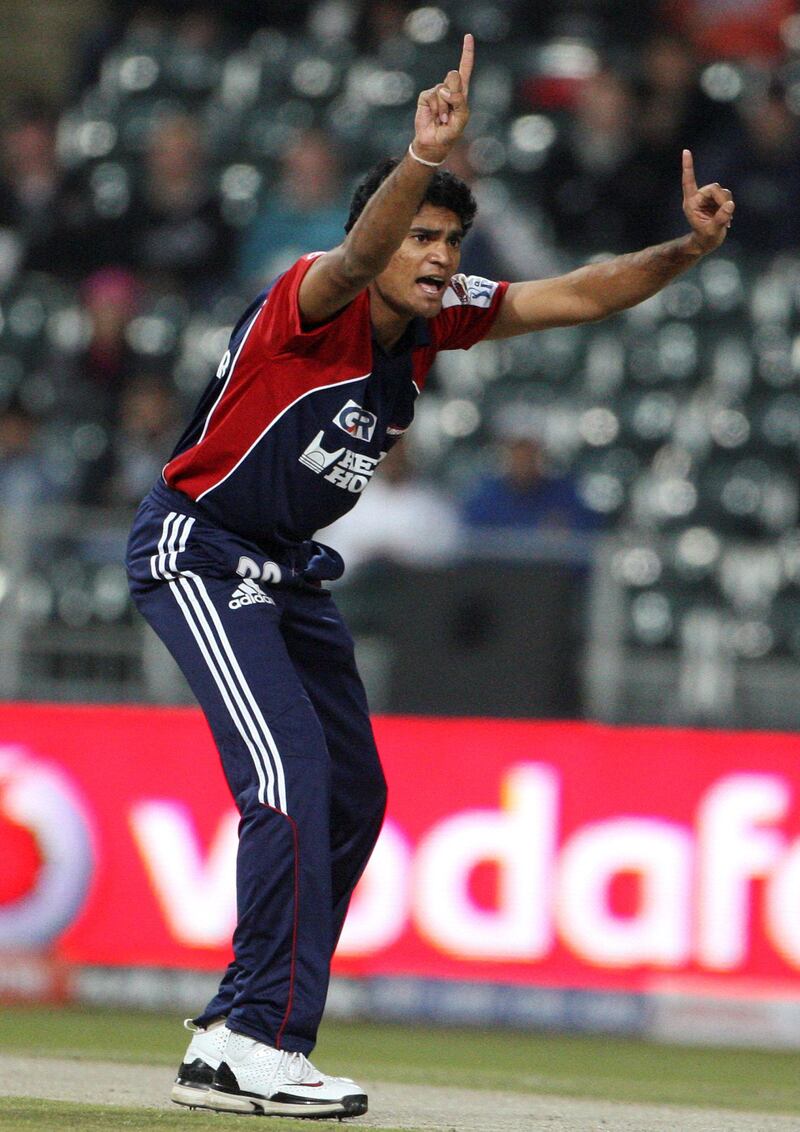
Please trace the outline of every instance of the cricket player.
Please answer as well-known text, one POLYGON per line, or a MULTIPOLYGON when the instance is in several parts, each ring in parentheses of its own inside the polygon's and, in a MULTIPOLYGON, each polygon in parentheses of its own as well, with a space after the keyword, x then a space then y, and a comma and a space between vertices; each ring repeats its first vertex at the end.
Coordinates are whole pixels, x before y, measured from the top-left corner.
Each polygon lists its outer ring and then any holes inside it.
POLYGON ((409 426, 437 351, 468 348, 477 342, 600 319, 643 301, 723 242, 734 211, 730 192, 713 183, 697 189, 691 154, 683 152, 683 207, 691 230, 680 239, 550 279, 509 284, 458 274, 461 243, 476 213, 468 187, 441 167, 466 127, 475 42, 466 35, 459 67, 418 97, 412 138, 400 160, 384 162, 356 189, 343 243, 328 252, 310 251, 267 287, 243 315, 191 422, 137 515, 129 543, 128 567, 135 603, 179 662, 207 717, 241 818, 237 867, 237 910, 232 960, 212 1001, 187 1026, 194 1032, 171 1094, 176 1103, 220 1111, 298 1116, 357 1116, 368 1111, 365 1091, 352 1081, 324 1074, 309 1061, 325 1003, 330 964, 351 896, 379 834, 387 795, 349 635, 324 583, 342 575, 342 558, 313 536, 355 505, 385 454, 409 426))

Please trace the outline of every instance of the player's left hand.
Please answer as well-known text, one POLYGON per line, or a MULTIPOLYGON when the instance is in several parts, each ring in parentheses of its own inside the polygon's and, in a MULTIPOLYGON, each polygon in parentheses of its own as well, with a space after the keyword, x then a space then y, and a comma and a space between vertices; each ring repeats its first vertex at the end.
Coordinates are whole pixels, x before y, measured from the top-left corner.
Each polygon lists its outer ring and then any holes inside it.
POLYGON ((683 189, 683 211, 692 229, 694 239, 704 253, 712 251, 722 244, 730 228, 735 206, 731 192, 717 183, 709 184, 698 189, 695 174, 692 153, 686 148, 683 153, 682 185, 683 189))

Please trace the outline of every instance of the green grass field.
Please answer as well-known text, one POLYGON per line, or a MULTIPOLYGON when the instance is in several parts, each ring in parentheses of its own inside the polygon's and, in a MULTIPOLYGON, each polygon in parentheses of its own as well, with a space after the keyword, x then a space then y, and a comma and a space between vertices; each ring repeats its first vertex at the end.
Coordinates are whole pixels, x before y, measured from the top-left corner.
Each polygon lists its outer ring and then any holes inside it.
MULTIPOLYGON (((475 1089, 507 1089, 582 1098, 735 1109, 800 1116, 800 1053, 673 1047, 607 1037, 570 1037, 489 1030, 419 1029, 395 1026, 332 1023, 324 1025, 314 1059, 324 1070, 366 1080, 456 1086, 475 1089)), ((115 1060, 174 1068, 182 1054, 187 1036, 174 1016, 104 1010, 5 1009, 0 1015, 0 1056, 11 1054, 115 1060)), ((130 1130, 187 1128, 186 1111, 137 1110, 4 1098, 0 1102, 0 1129, 32 1130, 125 1128, 130 1130)), ((319 1127, 306 1121, 259 1119, 257 1128, 264 1132, 319 1127)), ((197 1112, 190 1114, 194 1130, 221 1129, 219 1116, 197 1112)))

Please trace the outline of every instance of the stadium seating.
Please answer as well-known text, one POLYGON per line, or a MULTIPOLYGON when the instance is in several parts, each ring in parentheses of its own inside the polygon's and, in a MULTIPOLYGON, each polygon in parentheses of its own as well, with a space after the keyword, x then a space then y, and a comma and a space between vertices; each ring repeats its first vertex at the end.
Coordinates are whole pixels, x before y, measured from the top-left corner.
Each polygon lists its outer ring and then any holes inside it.
MULTIPOLYGON (((731 698, 705 702, 682 691, 681 672, 730 669, 736 682, 761 665, 790 666, 800 654, 800 512, 797 467, 800 444, 800 255, 789 252, 772 259, 738 255, 733 245, 651 300, 613 322, 478 346, 467 354, 443 356, 418 411, 417 452, 430 471, 457 495, 482 461, 494 430, 513 417, 545 435, 560 469, 574 475, 586 504, 601 517, 608 549, 597 556, 584 709, 600 717, 703 722, 733 708, 731 698), (677 689, 666 701, 659 689, 677 689)), ((471 157, 483 188, 504 186, 524 208, 529 181, 564 124, 559 106, 531 114, 524 85, 549 74, 556 46, 516 42, 504 4, 442 5, 412 12, 405 39, 374 55, 359 55, 333 24, 318 21, 301 35, 263 28, 244 44, 193 47, 170 38, 126 36, 103 61, 99 82, 63 113, 57 136, 64 169, 83 184, 96 221, 124 222, 134 191, 145 141, 154 118, 178 109, 199 117, 208 138, 214 186, 226 222, 244 229, 275 183, 279 156, 291 131, 319 125, 333 136, 350 179, 406 136, 416 90, 450 64, 460 32, 479 23, 492 48, 475 80, 471 157)), ((19 584, 13 611, 3 610, 19 652, 18 664, 6 668, 5 693, 62 698, 88 689, 115 699, 147 694, 139 641, 118 564, 128 514, 76 538, 66 515, 53 516, 5 562, 4 572, 19 584), (92 657, 102 658, 102 678, 93 683, 92 657)), ((0 238, 0 406, 18 398, 44 425, 49 455, 67 494, 80 482, 81 465, 96 458, 110 438, 93 411, 91 394, 66 378, 88 335, 78 281, 14 269, 13 232, 0 238)), ((230 283, 201 300, 175 289, 151 292, 127 330, 127 345, 143 367, 162 374, 188 409, 224 350, 229 328, 248 296, 230 283)), ((800 708, 742 693, 744 722, 800 726, 800 708)))

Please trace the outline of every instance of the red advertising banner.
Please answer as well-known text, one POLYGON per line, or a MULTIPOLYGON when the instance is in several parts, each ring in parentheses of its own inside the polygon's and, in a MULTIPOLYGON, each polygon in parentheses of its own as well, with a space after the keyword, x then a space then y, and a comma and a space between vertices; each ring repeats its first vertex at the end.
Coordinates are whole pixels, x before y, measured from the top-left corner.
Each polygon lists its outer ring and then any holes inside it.
MULTIPOLYGON (((415 976, 631 991, 695 985, 731 993, 800 996, 800 735, 643 729, 511 721, 378 718, 376 732, 390 787, 389 815, 376 852, 354 899, 335 964, 338 974, 415 976)), ((196 709, 0 705, 0 951, 43 953, 69 964, 177 967, 219 970, 227 963, 235 910, 234 871, 237 822, 205 721, 196 709)))

